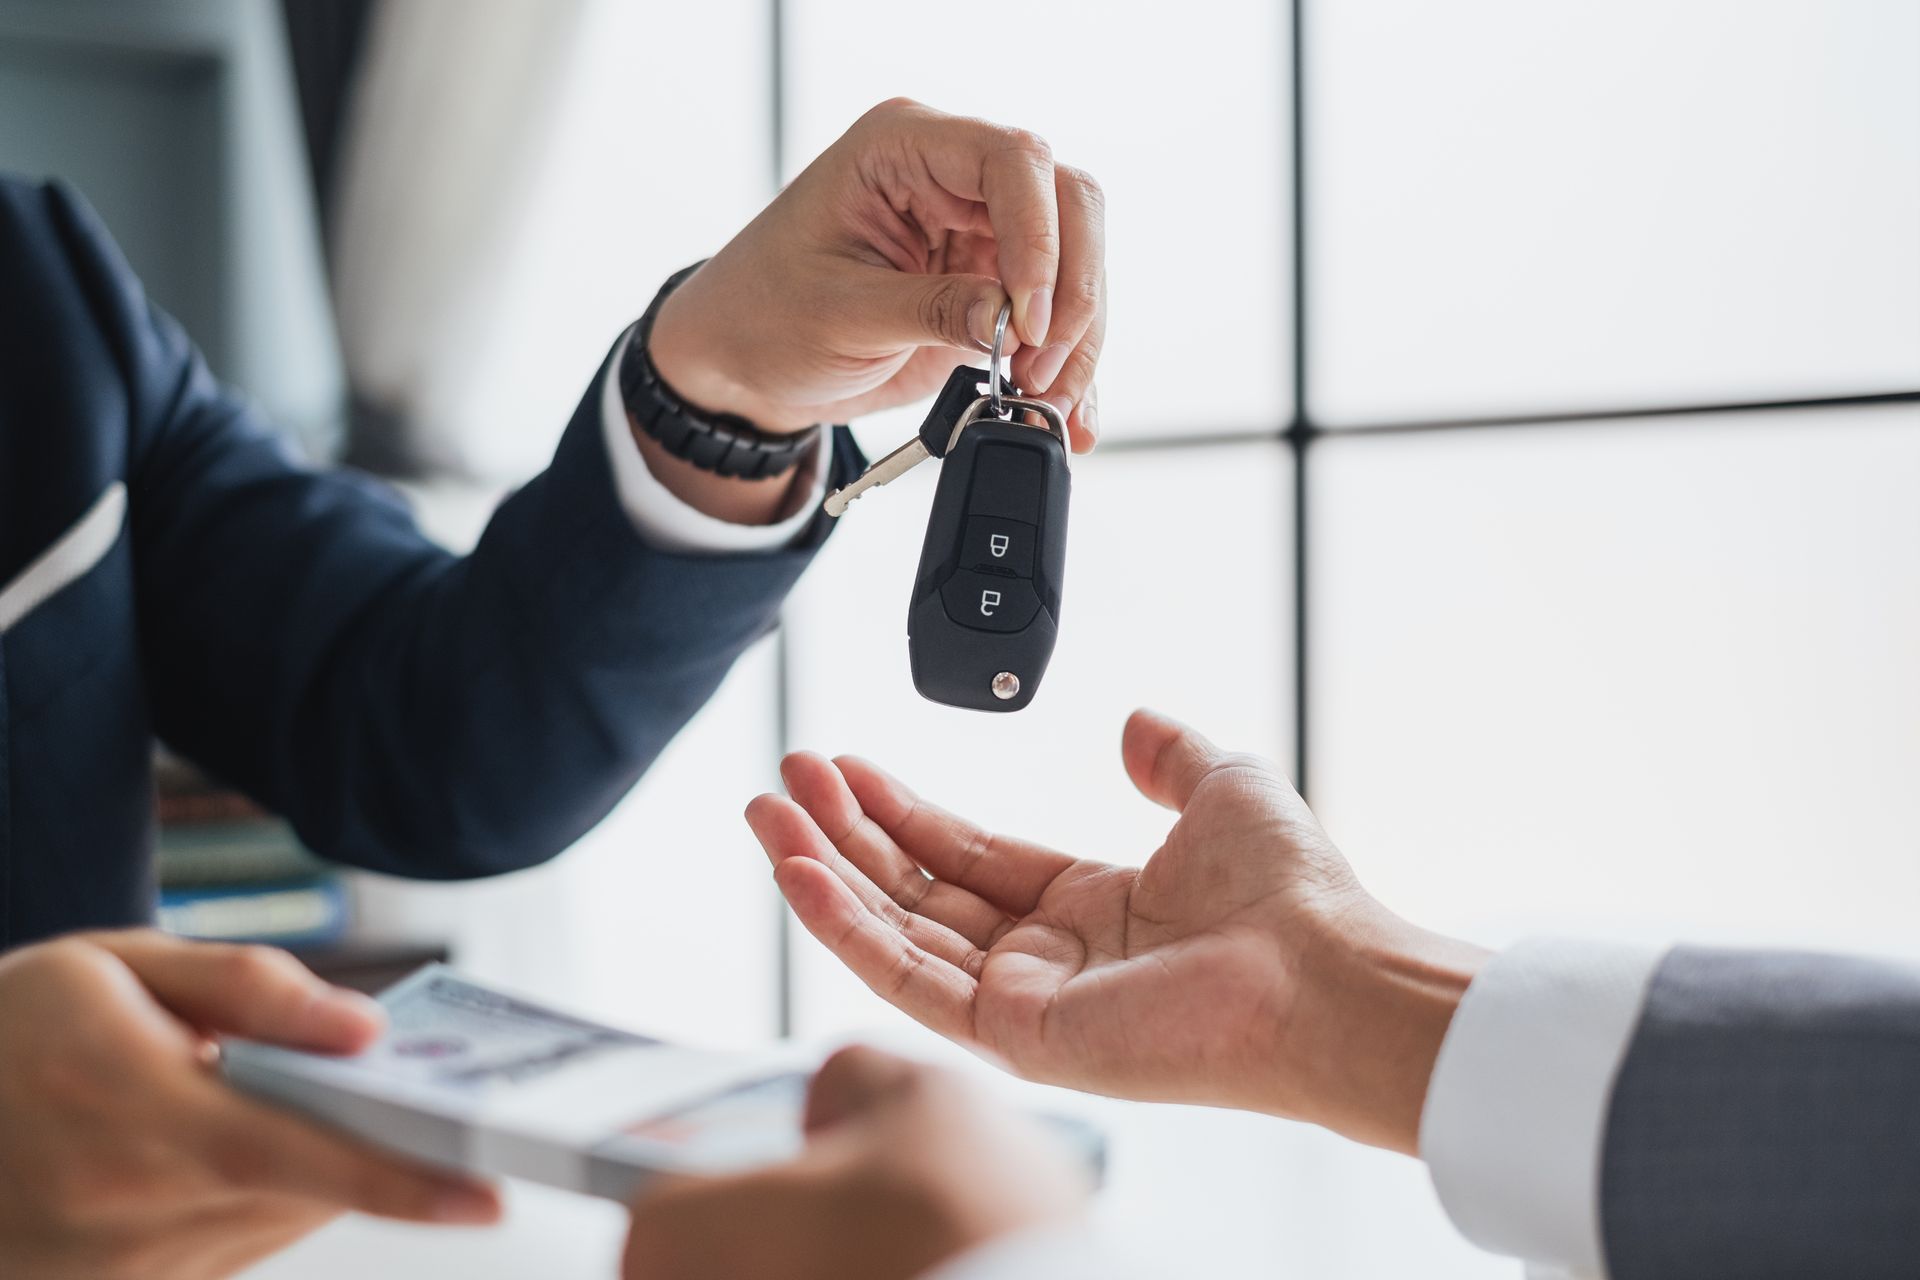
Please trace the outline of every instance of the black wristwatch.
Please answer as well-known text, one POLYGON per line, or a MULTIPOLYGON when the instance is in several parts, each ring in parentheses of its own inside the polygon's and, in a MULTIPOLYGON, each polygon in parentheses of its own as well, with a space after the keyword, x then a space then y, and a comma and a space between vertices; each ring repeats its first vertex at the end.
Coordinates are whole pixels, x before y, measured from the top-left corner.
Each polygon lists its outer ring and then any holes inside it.
POLYGON ((776 476, 789 471, 806 456, 821 434, 818 424, 794 433, 771 433, 736 415, 707 413, 685 402, 661 377, 650 356, 649 343, 654 321, 665 298, 705 263, 697 263, 669 277, 631 333, 618 375, 627 412, 646 434, 672 455, 718 475, 749 479, 776 476))

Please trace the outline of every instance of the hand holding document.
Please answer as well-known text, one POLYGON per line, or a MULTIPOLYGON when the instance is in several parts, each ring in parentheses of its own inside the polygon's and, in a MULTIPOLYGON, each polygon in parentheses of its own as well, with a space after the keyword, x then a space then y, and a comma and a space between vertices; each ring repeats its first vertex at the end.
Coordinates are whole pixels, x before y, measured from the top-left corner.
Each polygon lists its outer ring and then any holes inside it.
MULTIPOLYGON (((800 1152, 806 1089, 817 1056, 788 1046, 753 1052, 721 1052, 681 1047, 571 1016, 493 989, 442 966, 429 966, 381 996, 391 1022, 386 1034, 356 1057, 327 1057, 244 1041, 228 1041, 223 1050, 224 1073, 238 1089, 421 1160, 485 1174, 518 1177, 625 1202, 654 1174, 728 1174, 778 1162, 800 1152)), ((1089 1129, 1055 1122, 1081 1155, 1097 1168, 1102 1155, 1100 1138, 1089 1129)))

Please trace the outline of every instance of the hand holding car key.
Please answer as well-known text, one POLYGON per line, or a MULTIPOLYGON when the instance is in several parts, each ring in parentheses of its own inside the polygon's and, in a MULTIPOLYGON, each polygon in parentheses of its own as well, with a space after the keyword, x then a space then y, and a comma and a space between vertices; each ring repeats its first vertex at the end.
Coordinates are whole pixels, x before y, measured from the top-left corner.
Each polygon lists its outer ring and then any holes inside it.
POLYGON ((837 518, 863 493, 897 478, 930 456, 943 460, 909 608, 909 656, 915 686, 923 696, 945 704, 989 711, 1016 711, 1031 702, 1057 639, 1070 484, 1066 422, 1059 410, 1048 402, 1001 390, 1001 357, 1010 308, 1003 307, 996 322, 985 396, 979 393, 980 371, 968 365, 957 366, 934 401, 917 437, 876 462, 853 483, 827 497, 826 511, 837 518), (1022 412, 1040 417, 1043 427, 1018 420, 1022 412))

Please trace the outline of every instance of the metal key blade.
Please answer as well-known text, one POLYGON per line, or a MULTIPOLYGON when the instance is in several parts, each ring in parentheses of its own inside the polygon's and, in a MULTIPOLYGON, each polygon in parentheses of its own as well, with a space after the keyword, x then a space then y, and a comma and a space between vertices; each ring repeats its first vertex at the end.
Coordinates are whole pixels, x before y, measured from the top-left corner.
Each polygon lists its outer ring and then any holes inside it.
POLYGON ((931 456, 925 444, 917 436, 881 458, 849 484, 835 491, 826 498, 824 508, 829 516, 837 518, 843 515, 852 502, 870 490, 891 482, 931 456))
POLYGON ((880 459, 852 482, 827 498, 824 507, 829 515, 836 518, 842 515, 853 501, 869 490, 890 482, 930 457, 944 457, 957 423, 971 411, 970 404, 979 395, 980 371, 964 364, 953 370, 932 403, 916 437, 880 459))

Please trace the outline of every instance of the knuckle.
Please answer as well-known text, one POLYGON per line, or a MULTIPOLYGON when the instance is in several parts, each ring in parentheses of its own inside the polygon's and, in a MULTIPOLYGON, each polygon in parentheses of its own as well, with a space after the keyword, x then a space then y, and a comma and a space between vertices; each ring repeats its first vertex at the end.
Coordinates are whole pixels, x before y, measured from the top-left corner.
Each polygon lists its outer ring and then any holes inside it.
POLYGON ((66 984, 87 979, 101 971, 103 952, 80 937, 64 937, 33 948, 19 958, 20 968, 40 975, 43 981, 50 979, 66 984))
POLYGON ((926 113, 928 109, 914 99, 904 96, 894 96, 876 104, 865 112, 847 132, 863 135, 874 131, 896 128, 909 119, 926 113))
POLYGON ((1092 174, 1075 166, 1057 165, 1056 169, 1057 181, 1072 192, 1079 202, 1097 215, 1103 213, 1106 201, 1103 187, 1092 174))
POLYGON ((1254 773, 1267 776, 1272 773, 1271 765, 1262 757, 1251 753, 1235 752, 1222 755, 1215 765, 1216 770, 1225 773, 1254 773))
POLYGON ((1093 319, 1100 314, 1100 281, 1096 276, 1062 273, 1054 286, 1054 326, 1049 335, 1056 334, 1065 342, 1077 334, 1077 342, 1073 342, 1073 359, 1096 359, 1100 353, 1100 333, 1093 319))
MULTIPOLYGON (((1088 324, 1098 312, 1102 289, 1100 278, 1092 273, 1071 274, 1063 273, 1056 284, 1055 313, 1065 324, 1080 325, 1088 324)), ((1096 335, 1089 333, 1082 337, 1081 347, 1097 342, 1096 335)))
POLYGON ((1094 376, 1102 351, 1102 341, 1098 336, 1089 335, 1070 353, 1066 368, 1084 383, 1090 383, 1094 376))
POLYGON ((1096 372, 1095 356, 1078 347, 1069 357, 1049 393, 1058 391, 1066 394, 1075 400, 1091 398, 1090 392, 1096 372))
POLYGON ((1204 788, 1209 794, 1220 792, 1220 798, 1257 799, 1268 795, 1277 778, 1268 762, 1258 756, 1244 753, 1222 755, 1207 763, 1195 789, 1196 796, 1204 788))
POLYGON ((45 1031, 12 1047, 10 1068, 49 1112, 83 1118, 94 1118, 121 1103, 131 1058, 149 1047, 141 1042, 138 1019, 130 1019, 114 987, 116 961, 96 948, 62 942, 47 945, 39 954, 26 958, 18 971, 27 976, 34 999, 24 1016, 33 1021, 46 1021, 45 1031), (55 1011, 69 1015, 58 1021, 46 1020, 55 1011))
POLYGON ((1051 168, 1053 164, 1052 148, 1045 138, 1033 131, 1017 127, 1009 127, 1002 131, 1002 148, 1019 158, 1035 165, 1051 168))
POLYGON ((223 977, 237 989, 253 993, 271 992, 290 986, 305 987, 308 971, 286 951, 254 944, 231 947, 220 960, 227 969, 223 977))

